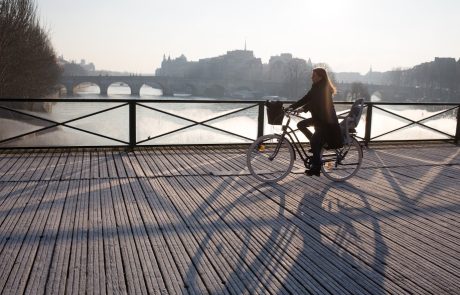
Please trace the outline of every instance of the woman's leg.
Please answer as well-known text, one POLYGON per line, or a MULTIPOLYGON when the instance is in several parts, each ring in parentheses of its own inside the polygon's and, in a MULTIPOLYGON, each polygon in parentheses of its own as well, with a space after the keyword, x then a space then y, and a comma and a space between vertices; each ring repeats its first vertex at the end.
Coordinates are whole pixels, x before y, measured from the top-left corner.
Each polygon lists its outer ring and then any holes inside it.
POLYGON ((313 122, 312 118, 309 118, 298 122, 297 126, 300 131, 306 136, 309 141, 311 141, 312 135, 313 135, 312 132, 306 128, 314 125, 313 122))
POLYGON ((312 165, 310 170, 319 171, 321 166, 321 149, 324 143, 324 138, 322 130, 320 128, 316 128, 315 132, 312 137, 311 140, 311 144, 313 155, 312 161, 312 165))

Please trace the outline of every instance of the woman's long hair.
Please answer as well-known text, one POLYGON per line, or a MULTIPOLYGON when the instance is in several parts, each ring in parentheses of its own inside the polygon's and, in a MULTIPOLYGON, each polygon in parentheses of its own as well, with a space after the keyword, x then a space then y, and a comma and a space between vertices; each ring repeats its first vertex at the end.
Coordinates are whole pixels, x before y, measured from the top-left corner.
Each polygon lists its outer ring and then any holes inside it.
POLYGON ((333 84, 329 78, 329 77, 325 68, 319 67, 315 68, 313 70, 316 74, 322 78, 322 80, 326 81, 327 84, 333 96, 334 95, 337 93, 336 88, 333 84))

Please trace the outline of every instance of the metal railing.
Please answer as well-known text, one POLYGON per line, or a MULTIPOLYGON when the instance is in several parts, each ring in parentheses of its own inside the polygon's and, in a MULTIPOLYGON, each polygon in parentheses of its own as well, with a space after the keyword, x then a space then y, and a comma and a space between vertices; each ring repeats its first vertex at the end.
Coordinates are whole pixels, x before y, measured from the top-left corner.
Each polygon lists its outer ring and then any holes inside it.
MULTIPOLYGON (((0 148, 73 147, 98 147, 123 146, 131 148, 138 146, 161 145, 165 144, 151 144, 154 140, 184 131, 195 126, 199 126, 237 138, 243 143, 247 143, 264 134, 266 124, 265 113, 265 101, 215 100, 158 100, 136 99, 73 99, 0 99, 0 120, 3 114, 9 114, 11 120, 14 116, 42 122, 46 125, 33 130, 20 132, 12 136, 2 136, 0 130, 0 148), (57 127, 64 127, 79 132, 115 142, 117 144, 91 144, 81 143, 77 145, 64 142, 57 144, 47 144, 38 146, 33 144, 21 143, 21 139, 34 135, 38 135, 57 127), (116 138, 101 131, 93 131, 70 124, 80 120, 106 113, 115 110, 120 111, 127 116, 128 133, 125 139, 116 138), (106 106, 96 111, 83 114, 70 119, 59 120, 48 117, 38 112, 32 112, 17 106, 26 103, 30 104, 45 103, 71 103, 76 104, 95 103, 106 106), (137 118, 140 110, 149 110, 168 117, 187 122, 187 125, 163 132, 152 137, 140 138, 137 118), (191 106, 195 104, 225 104, 238 107, 236 109, 202 120, 193 119, 152 105, 158 104, 164 105, 171 104, 191 106), (214 126, 209 123, 252 109, 257 126, 253 137, 214 126)), ((433 141, 451 141, 458 143, 460 136, 460 103, 425 103, 421 104, 405 103, 385 103, 367 102, 363 114, 364 126, 361 126, 363 131, 357 135, 366 145, 372 142, 406 141, 407 139, 391 139, 391 135, 400 132, 405 129, 417 126, 440 136, 436 138, 408 139, 414 141, 426 140, 433 141), (399 121, 406 121, 402 125, 376 134, 373 125, 376 111, 387 114, 399 121), (405 107, 414 108, 437 109, 421 119, 414 119, 397 112, 393 108, 403 108, 405 107), (455 130, 443 130, 427 124, 431 119, 447 116, 450 121, 455 120, 455 130)), ((335 102, 337 109, 343 109, 338 112, 346 112, 352 102, 335 102)), ((167 145, 182 145, 188 143, 180 142, 174 142, 167 145)), ((211 142, 201 142, 198 144, 214 144, 211 142)), ((286 101, 287 105, 294 101, 286 101)), ((104 122, 98 123, 100 128, 104 122)), ((3 130, 9 127, 1 126, 3 130)), ((105 121, 105 125, 111 123, 105 121)))

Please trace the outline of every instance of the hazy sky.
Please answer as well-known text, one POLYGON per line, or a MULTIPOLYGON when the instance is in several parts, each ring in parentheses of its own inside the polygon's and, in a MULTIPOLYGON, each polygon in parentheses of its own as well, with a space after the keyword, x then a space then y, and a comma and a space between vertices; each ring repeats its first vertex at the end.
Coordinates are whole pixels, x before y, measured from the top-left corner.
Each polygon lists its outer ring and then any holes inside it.
POLYGON ((247 47, 266 64, 272 55, 288 52, 299 58, 310 59, 314 62, 327 62, 334 71, 352 71, 367 72, 372 65, 374 71, 383 71, 398 67, 410 67, 420 63, 433 60, 435 56, 460 58, 460 0, 303 0, 112 0, 36 0, 42 22, 49 29, 51 40, 58 54, 68 59, 84 60, 95 63, 97 69, 106 69, 151 74, 161 63, 164 54, 174 57, 184 54, 190 61, 225 54, 228 50, 243 49, 247 39, 247 47))

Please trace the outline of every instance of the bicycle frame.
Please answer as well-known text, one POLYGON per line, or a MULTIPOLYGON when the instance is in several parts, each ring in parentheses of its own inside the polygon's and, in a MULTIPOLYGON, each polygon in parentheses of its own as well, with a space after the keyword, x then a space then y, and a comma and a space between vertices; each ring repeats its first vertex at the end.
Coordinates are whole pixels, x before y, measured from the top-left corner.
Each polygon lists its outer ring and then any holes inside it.
POLYGON ((301 158, 304 162, 309 159, 311 158, 303 147, 298 137, 295 133, 298 129, 295 130, 290 127, 289 124, 291 120, 291 115, 287 114, 288 119, 286 123, 287 124, 282 125, 282 130, 283 130, 282 134, 277 134, 281 136, 281 139, 276 148, 272 156, 269 157, 271 160, 275 158, 280 148, 280 146, 283 140, 286 136, 286 134, 289 138, 288 142, 295 148, 296 152, 295 154, 294 152, 294 159, 296 159, 296 154, 298 153, 301 158), (292 136, 292 134, 295 138, 295 141, 292 136), (300 150, 299 148, 300 145, 300 150))
MULTIPOLYGON (((294 154, 295 161, 297 152, 304 163, 311 159, 311 157, 304 148, 301 143, 298 137, 295 133, 298 129, 295 130, 290 127, 289 124, 291 120, 291 114, 285 114, 288 119, 286 124, 282 125, 282 134, 276 134, 281 136, 281 140, 277 145, 273 154, 268 159, 273 160, 277 155, 280 148, 282 142, 287 135, 289 139, 288 141, 294 148, 296 152, 294 154)), ((345 152, 344 156, 340 153, 334 153, 335 155, 340 157, 339 162, 343 159, 348 152, 345 152)), ((326 159, 322 158, 322 163, 330 162, 336 160, 332 159, 326 159)), ((337 166, 337 162, 334 164, 337 166)), ((296 117, 303 118, 298 116, 296 117)))

